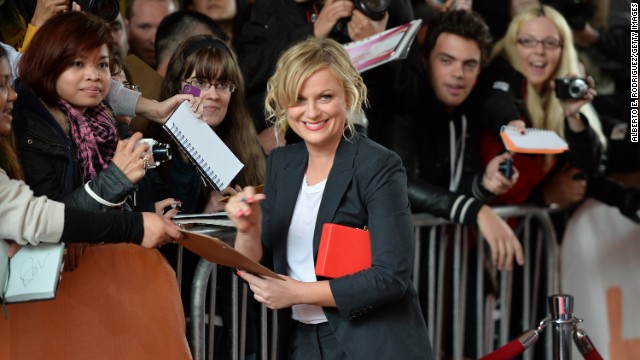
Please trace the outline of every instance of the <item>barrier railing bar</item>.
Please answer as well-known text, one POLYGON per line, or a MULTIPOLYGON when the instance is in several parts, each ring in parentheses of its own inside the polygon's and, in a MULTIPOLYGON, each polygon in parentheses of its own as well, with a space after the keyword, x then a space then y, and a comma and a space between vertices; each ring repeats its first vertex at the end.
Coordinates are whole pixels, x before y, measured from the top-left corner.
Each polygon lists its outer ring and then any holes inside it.
POLYGON ((205 317, 205 307, 201 305, 205 303, 207 285, 209 280, 209 276, 214 268, 213 264, 201 258, 196 267, 193 284, 192 282, 191 299, 192 304, 191 309, 190 327, 192 336, 191 350, 194 360, 205 360, 205 345, 203 339, 205 339, 204 329, 205 317))
MULTIPOLYGON (((529 250, 531 247, 531 236, 530 231, 531 227, 530 225, 532 218, 531 216, 525 216, 521 231, 516 232, 516 234, 523 234, 522 239, 522 245, 525 250, 525 263, 523 269, 523 278, 524 276, 523 287, 523 332, 534 325, 530 321, 533 317, 532 313, 530 317, 529 311, 531 304, 531 273, 533 256, 529 250)), ((533 356, 532 351, 525 351, 523 355, 524 360, 531 360, 533 356)))
POLYGON ((440 227, 440 246, 439 253, 438 268, 436 298, 436 319, 435 340, 436 342, 434 348, 435 354, 440 354, 441 350, 444 313, 444 282, 444 278, 446 251, 449 241, 449 237, 444 227, 440 227))
POLYGON ((209 325, 208 327, 209 331, 207 343, 209 344, 208 351, 208 360, 214 360, 214 350, 213 343, 214 345, 215 327, 215 318, 216 300, 217 278, 218 268, 216 264, 209 263, 212 264, 211 269, 209 273, 210 280, 209 293, 209 325))
POLYGON ((267 360, 268 358, 268 315, 267 308, 264 304, 260 304, 260 333, 261 355, 260 359, 267 360))
POLYGON ((238 336, 239 316, 239 306, 238 304, 239 298, 238 294, 239 290, 239 281, 237 276, 232 276, 232 290, 231 294, 232 322, 232 350, 231 354, 232 356, 232 360, 238 360, 239 358, 238 343, 239 345, 238 336))
POLYGON ((429 231, 429 240, 428 247, 429 245, 428 260, 428 303, 427 307, 428 317, 428 331, 430 339, 429 338, 431 344, 435 344, 436 330, 436 306, 437 302, 436 295, 436 260, 436 227, 432 227, 429 231))
POLYGON ((246 347, 246 342, 247 320, 247 305, 248 289, 248 285, 243 282, 242 287, 242 295, 240 315, 240 352, 239 359, 245 359, 246 347))
POLYGON ((461 245, 462 241, 461 234, 461 226, 455 226, 454 234, 453 271, 453 325, 452 329, 453 337, 453 360, 460 360, 462 357, 461 341, 459 332, 461 317, 461 289, 462 285, 461 280, 461 274, 462 270, 461 261, 462 250, 461 245))
POLYGON ((414 256, 414 263, 412 280, 416 293, 418 293, 420 288, 419 283, 420 261, 421 247, 422 245, 420 237, 421 237, 421 228, 417 227, 419 228, 414 228, 415 251, 414 256))
POLYGON ((481 334, 487 334, 483 332, 484 316, 484 309, 483 305, 484 301, 484 254, 485 248, 483 235, 478 231, 477 234, 478 241, 477 245, 476 260, 476 324, 476 358, 480 358, 484 351, 483 345, 485 337, 481 334))

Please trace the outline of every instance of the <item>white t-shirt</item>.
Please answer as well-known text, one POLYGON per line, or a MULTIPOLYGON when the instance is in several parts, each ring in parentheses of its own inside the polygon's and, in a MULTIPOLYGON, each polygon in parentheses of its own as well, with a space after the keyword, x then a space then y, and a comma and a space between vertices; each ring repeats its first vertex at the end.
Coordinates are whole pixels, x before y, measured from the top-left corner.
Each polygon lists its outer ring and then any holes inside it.
MULTIPOLYGON (((313 254, 313 236, 319 208, 326 182, 326 179, 315 185, 311 186, 307 185, 306 176, 305 176, 299 193, 288 233, 287 244, 287 255, 288 275, 294 279, 304 282, 313 282, 317 281, 315 270, 313 254)), ((301 304, 292 306, 292 318, 303 323, 311 324, 326 323, 327 319, 321 307, 312 305, 301 304)))

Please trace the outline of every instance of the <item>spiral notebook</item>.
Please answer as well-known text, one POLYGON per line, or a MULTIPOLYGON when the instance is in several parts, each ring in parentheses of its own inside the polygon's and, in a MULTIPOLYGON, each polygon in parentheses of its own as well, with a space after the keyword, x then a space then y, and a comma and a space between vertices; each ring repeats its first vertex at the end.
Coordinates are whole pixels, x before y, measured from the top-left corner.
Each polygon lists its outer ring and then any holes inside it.
POLYGON ((539 154, 556 154, 564 152, 568 150, 568 144, 556 133, 550 130, 531 128, 527 128, 524 134, 521 134, 519 130, 515 127, 509 126, 503 126, 500 131, 500 135, 506 148, 510 151, 518 153, 539 154))
POLYGON ((204 181, 218 191, 225 189, 244 166, 218 136, 209 125, 197 118, 191 109, 187 100, 178 107, 165 123, 163 127, 188 156, 203 177, 204 181))

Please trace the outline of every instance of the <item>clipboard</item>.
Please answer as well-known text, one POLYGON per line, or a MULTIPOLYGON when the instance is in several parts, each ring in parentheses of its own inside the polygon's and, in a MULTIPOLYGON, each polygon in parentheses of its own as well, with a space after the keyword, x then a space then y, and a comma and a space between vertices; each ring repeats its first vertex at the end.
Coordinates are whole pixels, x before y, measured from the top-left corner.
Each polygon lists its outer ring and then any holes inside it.
POLYGON ((180 230, 184 236, 175 242, 213 263, 245 271, 250 273, 284 281, 285 279, 262 265, 248 258, 220 239, 186 230, 180 230))

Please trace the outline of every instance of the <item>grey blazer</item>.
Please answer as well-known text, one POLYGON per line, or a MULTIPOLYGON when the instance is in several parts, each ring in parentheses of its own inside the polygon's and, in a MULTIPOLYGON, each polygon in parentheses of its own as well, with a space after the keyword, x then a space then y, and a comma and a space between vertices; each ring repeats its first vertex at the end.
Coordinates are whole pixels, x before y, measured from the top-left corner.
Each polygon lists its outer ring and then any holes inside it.
MULTIPOLYGON (((396 154, 360 135, 355 135, 354 139, 341 141, 325 187, 315 226, 313 245, 316 259, 322 226, 328 222, 357 227, 369 226, 372 255, 372 268, 348 276, 331 280, 330 287, 338 308, 324 308, 328 321, 349 359, 433 359, 425 324, 411 279, 414 256, 414 234, 406 186, 406 175, 400 159, 396 154)), ((286 243, 289 226, 307 165, 308 154, 305 144, 301 143, 274 150, 267 160, 266 199, 263 203, 263 262, 277 273, 287 274, 286 243)), ((290 308, 278 312, 279 334, 279 359, 287 358, 289 337, 292 323, 290 308)))

